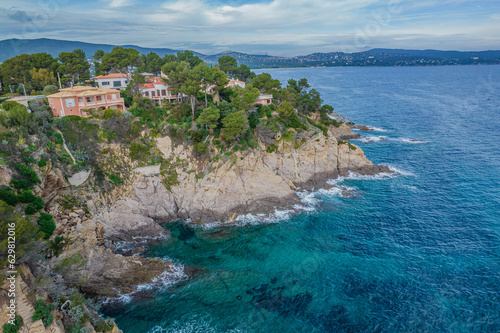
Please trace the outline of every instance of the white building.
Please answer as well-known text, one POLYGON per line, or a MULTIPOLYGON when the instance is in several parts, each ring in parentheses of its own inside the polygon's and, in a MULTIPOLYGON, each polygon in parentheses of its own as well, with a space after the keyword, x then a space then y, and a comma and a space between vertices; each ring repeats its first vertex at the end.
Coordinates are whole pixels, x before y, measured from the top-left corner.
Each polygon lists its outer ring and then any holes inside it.
POLYGON ((174 89, 168 86, 168 84, 164 82, 162 77, 154 77, 152 81, 144 84, 140 86, 141 95, 146 98, 148 98, 161 104, 161 101, 165 100, 176 100, 179 96, 171 93, 174 89))
POLYGON ((126 74, 118 73, 112 73, 114 74, 103 75, 97 76, 93 78, 100 89, 101 88, 108 88, 122 90, 126 89, 129 82, 128 78, 126 74))
POLYGON ((234 79, 230 79, 229 83, 226 86, 226 88, 229 87, 233 88, 239 86, 237 87, 245 88, 246 83, 243 81, 238 80, 234 79))

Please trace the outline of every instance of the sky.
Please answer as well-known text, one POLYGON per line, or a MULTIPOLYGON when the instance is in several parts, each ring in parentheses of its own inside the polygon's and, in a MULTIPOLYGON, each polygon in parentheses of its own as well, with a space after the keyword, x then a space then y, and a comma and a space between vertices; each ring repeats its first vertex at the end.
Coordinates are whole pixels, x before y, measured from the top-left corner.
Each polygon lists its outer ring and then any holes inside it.
POLYGON ((207 54, 212 54, 228 50, 256 54, 265 54, 285 56, 305 55, 315 52, 356 52, 376 48, 428 49, 472 51, 500 49, 500 0, 443 0, 439 1, 423 0, 416 1, 398 0, 222 0, 215 1, 199 0, 79 0, 0 0, 0 39, 18 38, 22 39, 49 38, 118 45, 136 45, 146 47, 163 47, 175 49, 188 49, 207 54))

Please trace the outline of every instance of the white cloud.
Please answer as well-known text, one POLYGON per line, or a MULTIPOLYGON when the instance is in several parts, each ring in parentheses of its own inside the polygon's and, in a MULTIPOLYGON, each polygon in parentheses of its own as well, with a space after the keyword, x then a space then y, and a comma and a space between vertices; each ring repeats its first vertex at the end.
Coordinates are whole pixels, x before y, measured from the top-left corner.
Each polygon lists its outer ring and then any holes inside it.
POLYGON ((122 7, 131 6, 135 3, 134 2, 133 0, 107 0, 105 1, 109 2, 109 7, 112 8, 117 8, 122 7))
MULTIPOLYGON (((234 5, 214 5, 205 0, 183 0, 139 2, 132 0, 102 0, 100 9, 78 2, 69 2, 57 12, 58 24, 39 31, 39 37, 52 37, 113 44, 132 44, 155 47, 188 48, 205 52, 215 52, 229 49, 261 53, 266 49, 270 54, 293 55, 319 51, 323 52, 343 50, 350 51, 372 47, 422 48, 436 47, 447 49, 462 49, 472 45, 479 49, 482 42, 484 47, 500 49, 496 32, 500 30, 500 8, 494 7, 494 1, 480 0, 450 0, 443 2, 424 0, 418 2, 406 0, 275 0, 265 3, 234 5)), ((20 2, 15 5, 21 10, 33 12, 33 8, 20 2)), ((7 22, 0 31, 16 29, 14 22, 7 22)))

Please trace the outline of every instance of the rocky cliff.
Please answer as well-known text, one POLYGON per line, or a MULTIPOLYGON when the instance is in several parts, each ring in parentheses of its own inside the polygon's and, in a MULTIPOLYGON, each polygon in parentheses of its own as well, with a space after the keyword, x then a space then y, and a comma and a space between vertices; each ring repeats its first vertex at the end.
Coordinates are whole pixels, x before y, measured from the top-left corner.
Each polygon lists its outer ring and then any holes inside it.
POLYGON ((206 161, 204 163, 192 158, 192 152, 189 146, 175 145, 168 136, 157 139, 157 146, 166 159, 176 158, 180 162, 175 171, 177 175, 177 184, 167 190, 158 175, 136 175, 128 186, 128 194, 107 208, 106 212, 96 212, 96 219, 104 226, 106 238, 113 239, 159 235, 162 231, 155 222, 166 222, 178 219, 191 219, 193 223, 225 222, 241 214, 254 213, 268 213, 279 207, 286 208, 293 206, 299 200, 295 192, 298 188, 307 189, 324 187, 327 180, 346 175, 351 172, 367 175, 371 175, 381 172, 391 172, 388 168, 375 165, 367 159, 360 148, 341 140, 359 135, 350 131, 350 127, 344 125, 340 127, 330 126, 328 138, 319 134, 298 147, 292 142, 281 141, 275 152, 270 153, 262 150, 255 150, 235 153, 231 159, 206 161))
MULTIPOLYGON (((277 208, 289 208, 298 202, 297 189, 311 189, 325 186, 327 180, 346 175, 350 172, 372 175, 381 172, 391 172, 385 167, 375 165, 367 159, 361 149, 340 139, 355 136, 345 124, 339 127, 331 126, 327 137, 320 132, 299 144, 292 141, 280 140, 275 150, 271 152, 258 149, 235 152, 225 158, 202 159, 193 157, 192 148, 188 145, 174 144, 168 136, 156 138, 156 145, 166 161, 172 161, 169 173, 175 175, 175 182, 166 187, 159 167, 138 168, 123 176, 125 183, 104 191, 93 186, 91 177, 83 186, 71 187, 58 170, 47 167, 40 190, 47 205, 46 210, 54 216, 57 228, 55 233, 67 240, 62 254, 49 260, 51 270, 57 272, 70 284, 89 294, 104 296, 115 296, 135 290, 137 285, 154 282, 155 278, 179 270, 172 263, 158 259, 135 256, 125 256, 113 253, 115 241, 133 241, 143 238, 169 238, 169 233, 159 224, 180 219, 189 220, 198 224, 230 221, 240 214, 270 213, 277 208), (65 197, 76 198, 80 205, 64 203, 65 197)), ((125 154, 118 154, 124 147, 116 147, 118 163, 130 164, 125 154)))

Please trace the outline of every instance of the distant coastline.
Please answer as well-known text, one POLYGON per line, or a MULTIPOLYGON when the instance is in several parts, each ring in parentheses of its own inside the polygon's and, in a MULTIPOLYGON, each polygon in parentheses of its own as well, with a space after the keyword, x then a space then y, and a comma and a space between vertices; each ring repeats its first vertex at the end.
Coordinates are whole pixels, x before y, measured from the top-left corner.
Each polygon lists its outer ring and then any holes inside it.
MULTIPOLYGON (((342 67, 391 67, 467 65, 500 64, 500 50, 478 51, 454 51, 387 49, 376 48, 367 51, 350 53, 339 52, 319 53, 312 53, 307 55, 286 57, 279 56, 247 54, 241 52, 227 51, 211 55, 207 55, 196 52, 193 53, 209 64, 215 64, 221 56, 232 56, 241 64, 246 65, 253 69, 293 68, 342 67)), ((41 38, 39 39, 9 39, 0 41, 0 62, 20 54, 30 54, 40 52, 46 52, 55 57, 61 52, 69 52, 75 49, 81 49, 88 55, 94 54, 99 48, 109 53, 116 45, 87 43, 83 42, 41 38)), ((123 45, 123 47, 137 49, 141 54, 156 53, 161 57, 167 54, 175 54, 178 50, 166 48, 149 48, 132 45, 123 45)))

